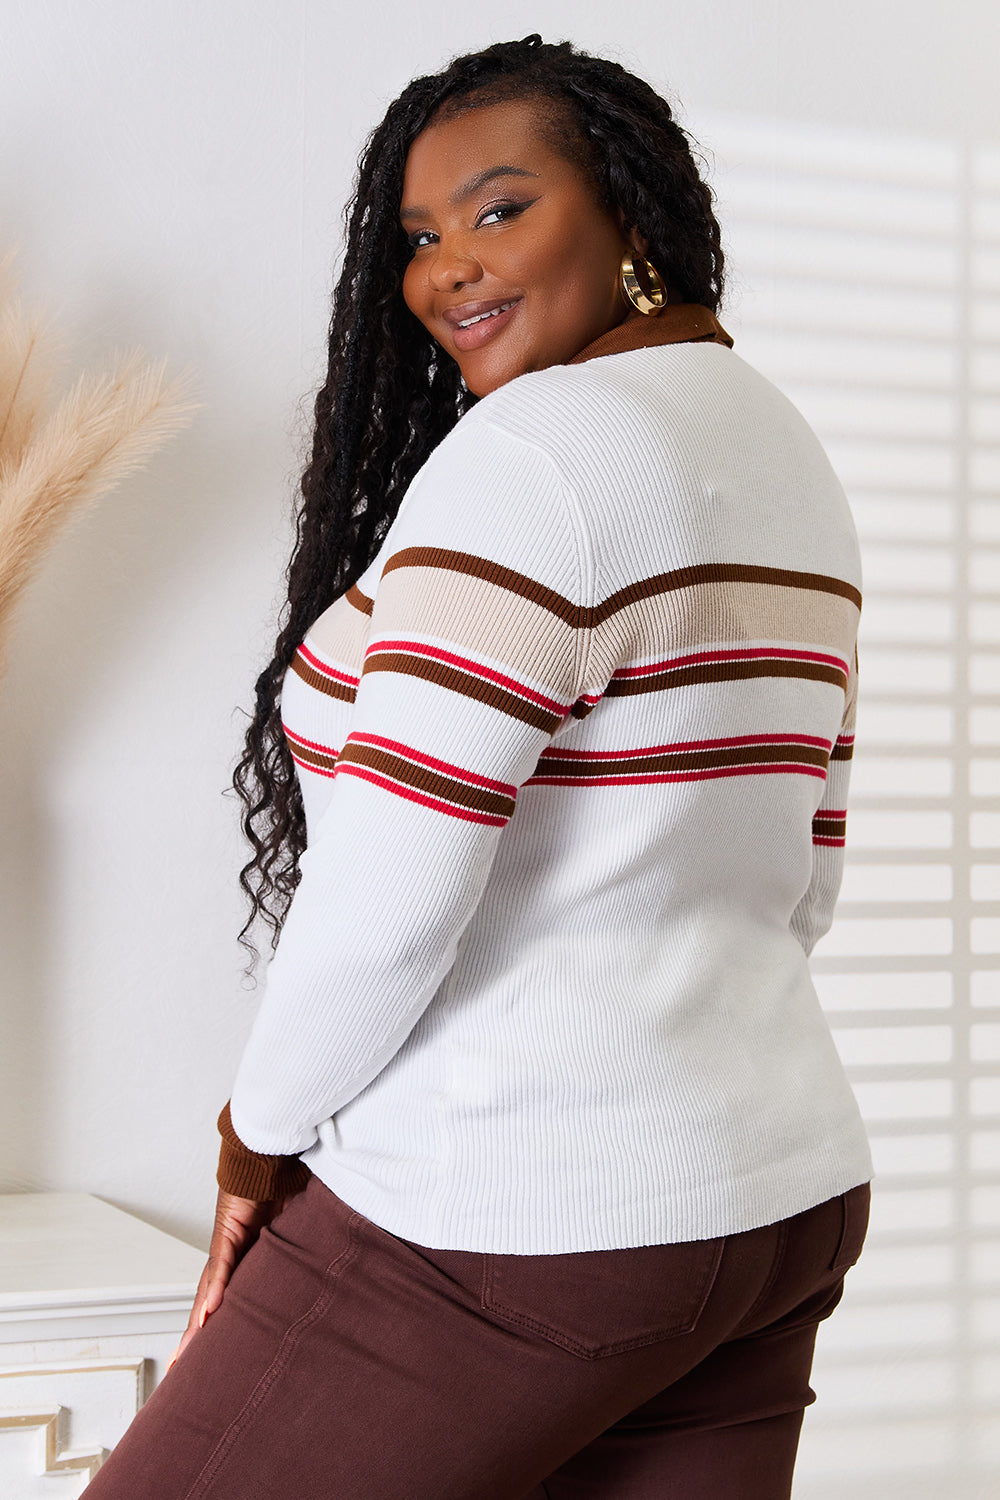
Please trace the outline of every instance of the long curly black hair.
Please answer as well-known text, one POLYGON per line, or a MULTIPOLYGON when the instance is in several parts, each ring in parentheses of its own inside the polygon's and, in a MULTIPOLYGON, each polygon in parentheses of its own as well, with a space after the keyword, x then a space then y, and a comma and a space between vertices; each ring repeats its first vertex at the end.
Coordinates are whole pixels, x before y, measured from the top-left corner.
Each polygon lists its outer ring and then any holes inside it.
POLYGON ((545 44, 537 34, 457 58, 441 73, 415 79, 391 105, 362 150, 354 194, 346 209, 346 249, 332 305, 326 381, 315 399, 312 453, 301 480, 295 545, 287 572, 288 592, 273 657, 256 682, 256 707, 232 782, 243 803, 242 825, 254 851, 239 877, 251 910, 239 937, 254 962, 258 954, 249 935, 259 917, 269 925, 274 948, 297 882, 306 826, 297 778, 281 726, 280 697, 283 675, 310 625, 368 568, 394 518, 405 490, 431 452, 477 399, 463 384, 457 364, 445 354, 403 303, 402 278, 411 252, 398 217, 407 152, 428 122, 497 102, 527 98, 539 101, 539 123, 548 143, 590 175, 602 204, 649 241, 648 258, 666 280, 672 300, 698 303, 717 311, 722 299, 724 258, 711 190, 699 175, 687 133, 654 89, 616 63, 579 52, 571 43, 545 44))

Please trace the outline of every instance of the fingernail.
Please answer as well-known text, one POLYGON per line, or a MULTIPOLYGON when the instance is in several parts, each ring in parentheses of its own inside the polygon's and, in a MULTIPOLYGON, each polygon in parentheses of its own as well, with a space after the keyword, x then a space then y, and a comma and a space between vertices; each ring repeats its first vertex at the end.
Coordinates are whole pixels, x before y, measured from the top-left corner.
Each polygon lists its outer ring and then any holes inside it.
POLYGON ((199 1328, 204 1326, 207 1316, 207 1305, 203 1305, 203 1306, 199 1316, 199 1328))

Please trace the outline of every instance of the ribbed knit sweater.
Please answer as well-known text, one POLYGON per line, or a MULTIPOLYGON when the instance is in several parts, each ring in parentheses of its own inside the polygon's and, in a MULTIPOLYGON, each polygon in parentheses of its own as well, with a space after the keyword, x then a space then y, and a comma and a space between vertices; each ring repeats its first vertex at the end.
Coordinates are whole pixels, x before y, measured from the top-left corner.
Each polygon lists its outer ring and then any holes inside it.
POLYGON ((772 1223, 870 1179, 866 1134, 810 977, 806 956, 830 923, 841 874, 855 699, 860 577, 857 540, 845 497, 818 440, 792 403, 739 356, 706 309, 676 307, 614 330, 571 363, 519 376, 480 401, 434 451, 410 486, 375 560, 310 629, 285 679, 281 711, 302 784, 309 836, 301 876, 224 1118, 223 1186, 262 1198, 297 1154, 338 1196, 389 1232, 429 1247, 540 1255, 706 1238, 772 1223))

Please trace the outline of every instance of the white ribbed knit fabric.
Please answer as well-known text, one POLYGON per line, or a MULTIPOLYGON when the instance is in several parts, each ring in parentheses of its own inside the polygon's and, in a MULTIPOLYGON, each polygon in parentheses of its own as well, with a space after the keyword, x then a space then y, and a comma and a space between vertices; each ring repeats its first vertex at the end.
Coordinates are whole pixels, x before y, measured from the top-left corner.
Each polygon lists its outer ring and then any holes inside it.
POLYGON ((242 1142, 259 1153, 298 1153, 337 1196, 392 1233, 430 1247, 513 1253, 559 1253, 713 1237, 776 1221, 870 1179, 865 1131, 809 976, 806 954, 829 924, 839 882, 853 718, 860 577, 856 538, 844 495, 814 434, 783 394, 723 344, 679 343, 618 353, 517 378, 477 404, 433 454, 411 486, 375 561, 312 628, 285 681, 282 712, 302 781, 309 835, 298 887, 232 1095, 232 1122, 242 1142))

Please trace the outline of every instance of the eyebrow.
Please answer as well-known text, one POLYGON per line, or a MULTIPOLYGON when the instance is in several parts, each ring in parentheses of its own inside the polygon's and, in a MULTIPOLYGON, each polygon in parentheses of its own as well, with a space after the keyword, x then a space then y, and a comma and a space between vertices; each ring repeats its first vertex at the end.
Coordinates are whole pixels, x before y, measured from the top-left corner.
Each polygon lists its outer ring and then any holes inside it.
MULTIPOLYGON (((469 198, 489 182, 500 177, 537 177, 538 174, 518 166, 502 164, 482 170, 458 187, 449 200, 452 205, 457 205, 469 198)), ((430 216, 431 210, 424 206, 407 206, 400 209, 401 220, 425 218, 430 216)))

